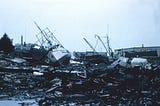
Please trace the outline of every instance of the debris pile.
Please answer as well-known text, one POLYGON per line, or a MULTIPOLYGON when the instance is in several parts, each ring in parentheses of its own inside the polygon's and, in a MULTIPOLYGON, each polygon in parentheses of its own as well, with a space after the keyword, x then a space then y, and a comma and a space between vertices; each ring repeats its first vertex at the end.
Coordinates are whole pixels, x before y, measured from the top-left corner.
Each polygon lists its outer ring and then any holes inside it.
MULTIPOLYGON (((107 47, 104 42, 99 35, 95 35, 96 40, 101 42, 106 52, 97 52, 96 48, 90 44, 86 38, 84 38, 85 41, 94 52, 74 52, 73 55, 65 48, 48 28, 46 28, 43 30, 35 23, 40 32, 40 33, 36 35, 38 43, 32 44, 23 42, 23 36, 21 36, 21 44, 15 45, 15 49, 10 52, 5 52, 5 50, 0 51, 0 106, 1 104, 1 100, 17 100, 22 102, 17 104, 24 106, 35 105, 43 106, 58 105, 67 105, 71 106, 76 105, 99 106, 104 105, 133 106, 137 105, 154 106, 160 105, 160 61, 160 51, 159 47, 154 47, 148 48, 144 47, 140 48, 136 48, 120 49, 114 52, 112 50, 110 46, 108 36, 106 37, 107 43, 107 47)), ((6 49, 7 46, 2 46, 6 49)), ((13 48, 12 44, 10 48, 13 48)), ((6 38, 8 36, 5 34, 6 38)))
MULTIPOLYGON (((94 65, 87 67, 83 64, 73 63, 66 67, 55 67, 39 66, 39 68, 44 70, 28 72, 22 70, 17 72, 0 72, 0 93, 1 91, 0 99, 9 99, 14 98, 22 100, 30 99, 34 99, 38 104, 42 106, 49 105, 91 105, 160 105, 160 97, 159 99, 160 91, 160 86, 159 88, 160 80, 160 65, 152 65, 152 68, 150 69, 143 67, 133 67, 135 68, 118 66, 111 68, 104 64, 94 65)), ((32 66, 33 70, 35 68, 32 66)))
POLYGON ((62 105, 67 103, 68 105, 72 103, 76 105, 82 105, 86 104, 93 105, 160 105, 160 99, 158 96, 160 93, 160 87, 158 86, 160 82, 160 71, 158 67, 157 69, 158 66, 153 69, 154 70, 150 70, 143 68, 120 68, 112 70, 110 70, 106 69, 102 70, 97 69, 95 70, 91 68, 90 69, 86 71, 91 73, 87 73, 87 78, 83 78, 76 76, 77 77, 70 75, 56 76, 56 78, 52 79, 50 83, 52 85, 48 91, 47 89, 47 93, 52 94, 54 95, 52 96, 47 96, 43 98, 40 102, 42 104, 48 102, 54 105, 58 105, 60 104, 62 105))

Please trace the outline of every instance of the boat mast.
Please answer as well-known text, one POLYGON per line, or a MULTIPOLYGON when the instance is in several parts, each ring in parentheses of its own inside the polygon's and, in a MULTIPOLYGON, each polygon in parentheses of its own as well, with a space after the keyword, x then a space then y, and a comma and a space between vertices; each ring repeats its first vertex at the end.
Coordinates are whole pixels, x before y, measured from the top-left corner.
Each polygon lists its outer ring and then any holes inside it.
POLYGON ((108 35, 107 36, 107 43, 109 55, 111 56, 113 52, 110 46, 110 43, 108 35))
MULTIPOLYGON (((52 46, 52 44, 48 37, 47 36, 47 35, 44 30, 43 32, 41 29, 35 21, 34 22, 35 24, 40 31, 43 36, 48 42, 49 45, 52 46)), ((44 42, 41 42, 41 46, 43 43, 44 42)))
POLYGON ((108 53, 110 55, 108 50, 104 43, 100 37, 100 36, 96 34, 95 37, 97 37, 100 41, 104 47, 107 53, 106 52, 106 56, 108 53))
POLYGON ((84 40, 90 47, 93 51, 93 52, 97 53, 97 52, 93 46, 88 42, 86 38, 83 38, 84 40))
POLYGON ((40 31, 40 34, 37 34, 36 36, 38 40, 39 43, 40 41, 41 46, 45 46, 43 47, 47 46, 45 47, 50 48, 54 46, 55 45, 59 46, 63 48, 65 48, 63 46, 59 41, 49 29, 47 26, 43 31, 40 27, 39 27, 37 23, 34 21, 35 24, 40 31))

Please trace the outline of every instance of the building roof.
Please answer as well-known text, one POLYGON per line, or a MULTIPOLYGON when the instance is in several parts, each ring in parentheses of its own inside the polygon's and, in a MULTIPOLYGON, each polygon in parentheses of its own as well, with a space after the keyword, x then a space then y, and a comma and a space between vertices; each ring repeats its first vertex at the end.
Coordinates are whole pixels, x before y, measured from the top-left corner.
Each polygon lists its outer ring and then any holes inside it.
POLYGON ((160 50, 160 46, 154 46, 150 47, 135 47, 127 48, 115 49, 115 51, 155 51, 160 50))

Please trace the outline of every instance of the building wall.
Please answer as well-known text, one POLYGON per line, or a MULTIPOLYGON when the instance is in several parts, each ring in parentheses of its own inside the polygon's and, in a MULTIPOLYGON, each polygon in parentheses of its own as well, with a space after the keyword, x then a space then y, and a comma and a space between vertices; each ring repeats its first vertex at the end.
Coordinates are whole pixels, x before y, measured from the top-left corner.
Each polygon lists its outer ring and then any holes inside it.
POLYGON ((125 56, 125 52, 143 52, 156 51, 157 52, 157 56, 160 57, 160 46, 155 46, 157 47, 138 47, 128 48, 120 49, 116 49, 115 52, 117 52, 119 56, 125 56))

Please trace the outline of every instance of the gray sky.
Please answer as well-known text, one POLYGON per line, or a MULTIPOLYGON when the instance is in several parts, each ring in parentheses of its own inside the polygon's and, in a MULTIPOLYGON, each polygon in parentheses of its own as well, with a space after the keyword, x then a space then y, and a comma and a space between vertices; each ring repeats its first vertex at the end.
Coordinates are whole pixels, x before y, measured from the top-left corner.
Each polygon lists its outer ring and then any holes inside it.
MULTIPOLYGON (((50 30, 55 33, 56 36, 67 49, 71 51, 81 51, 92 50, 88 46, 83 40, 83 36, 95 47, 96 41, 94 35, 97 34, 104 37, 108 32, 109 34, 111 46, 113 49, 118 48, 132 47, 136 46, 140 46, 144 43, 144 46, 156 46, 160 45, 159 40, 160 42, 160 1, 158 0, 1 0, 0 5, 0 37, 6 32, 10 38, 13 38, 15 44, 20 42, 20 36, 23 35, 26 42, 31 42, 33 43, 37 41, 35 35, 39 32, 35 25, 34 25, 33 21, 36 21, 42 29, 48 26, 50 30)), ((99 51, 103 50, 103 46, 99 42, 96 48, 98 52, 99 51)), ((104 41, 106 38, 102 37, 104 41)))

